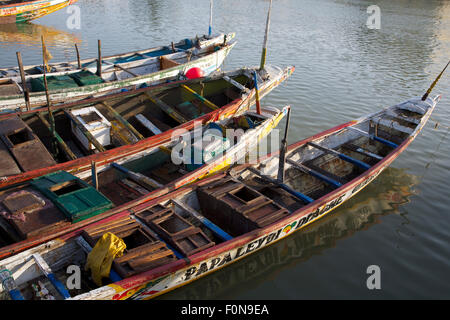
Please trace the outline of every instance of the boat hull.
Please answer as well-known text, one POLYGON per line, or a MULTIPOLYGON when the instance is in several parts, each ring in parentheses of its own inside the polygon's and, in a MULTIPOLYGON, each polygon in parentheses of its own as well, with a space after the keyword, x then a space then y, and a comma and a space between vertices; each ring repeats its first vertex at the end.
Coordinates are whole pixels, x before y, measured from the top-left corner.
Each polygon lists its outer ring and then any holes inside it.
POLYGON ((0 8, 0 24, 21 23, 37 19, 54 12, 64 8, 76 2, 78 0, 52 0, 50 1, 31 1, 26 3, 14 5, 7 5, 0 8))
MULTIPOLYGON (((121 163, 128 161, 130 157, 136 157, 145 152, 149 149, 170 141, 175 130, 182 129, 191 130, 194 126, 194 121, 200 121, 206 123, 212 121, 221 120, 229 117, 234 114, 238 115, 247 110, 255 103, 255 92, 253 89, 250 94, 238 99, 223 107, 173 129, 165 131, 161 134, 142 140, 134 144, 120 147, 74 160, 40 169, 24 172, 19 174, 0 177, 0 188, 2 188, 60 170, 63 170, 83 177, 83 174, 89 174, 91 169, 91 162, 97 162, 100 170, 112 162, 121 163)), ((262 98, 289 77, 295 69, 294 67, 289 67, 276 73, 272 79, 259 88, 259 96, 262 98)), ((118 97, 130 94, 125 92, 114 95, 118 97)), ((71 108, 76 104, 68 104, 65 108, 71 108)), ((145 91, 145 88, 136 91, 136 93, 145 91)), ((6 115, 2 118, 7 118, 12 115, 6 115)), ((90 99, 85 102, 89 103, 90 99)))
MULTIPOLYGON (((82 300, 97 299, 110 299, 114 300, 133 299, 139 300, 150 299, 191 282, 231 264, 288 236, 321 218, 355 195, 371 182, 401 154, 415 138, 423 128, 441 97, 432 100, 432 105, 428 110, 415 130, 397 147, 382 160, 355 179, 308 205, 300 209, 287 218, 262 229, 258 229, 196 254, 189 257, 188 261, 181 259, 169 264, 107 286, 102 287, 73 298, 82 300)), ((294 150, 312 140, 323 138, 347 127, 357 124, 358 119, 336 127, 289 146, 288 151, 294 150)), ((147 206, 180 196, 193 190, 186 187, 154 200, 146 204, 147 206)), ((199 185, 225 178, 227 174, 220 174, 205 180, 201 181, 199 185)), ((266 159, 278 154, 275 152, 267 156, 266 159)))
MULTIPOLYGON (((220 68, 226 58, 236 43, 233 43, 212 53, 192 61, 169 68, 164 70, 121 80, 96 84, 73 88, 51 91, 49 95, 50 101, 54 104, 80 100, 89 96, 97 97, 118 92, 124 89, 133 89, 145 84, 156 84, 163 80, 174 77, 185 72, 191 68, 198 67, 202 69, 206 76, 220 68)), ((23 94, 13 95, 0 97, 0 113, 8 113, 28 111, 26 107, 26 103, 23 94)), ((30 94, 30 101, 31 109, 37 109, 47 104, 47 98, 45 92, 34 92, 30 94)))

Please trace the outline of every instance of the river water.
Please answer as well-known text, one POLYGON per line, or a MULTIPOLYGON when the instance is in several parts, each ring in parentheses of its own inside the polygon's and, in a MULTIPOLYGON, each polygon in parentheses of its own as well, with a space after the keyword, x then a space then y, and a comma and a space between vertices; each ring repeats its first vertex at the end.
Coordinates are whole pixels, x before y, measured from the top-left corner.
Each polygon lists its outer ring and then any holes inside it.
MULTIPOLYGON (((450 69, 434 89, 432 96, 442 94, 442 99, 424 130, 402 155, 366 189, 323 219, 279 242, 217 272, 160 297, 160 299, 450 299, 450 188, 450 69), (379 266, 381 289, 368 290, 368 266, 379 266)), ((296 65, 296 70, 289 80, 262 100, 262 104, 277 106, 290 104, 293 108, 289 140, 293 142, 390 105, 424 93, 450 58, 450 0, 275 0, 272 9, 267 64, 296 65), (366 10, 372 4, 380 8, 380 29, 369 29, 366 23, 373 13, 366 10)), ((40 35, 45 34, 47 46, 56 61, 76 60, 74 44, 78 44, 82 58, 92 57, 97 55, 97 39, 101 39, 103 55, 147 48, 209 32, 209 0, 132 0, 79 0, 76 4, 80 11, 80 28, 74 28, 73 11, 62 10, 28 25, 0 26, 0 66, 16 65, 16 51, 21 51, 25 65, 41 63, 40 35)), ((214 5, 213 32, 235 32, 238 43, 224 64, 224 70, 259 64, 269 0, 215 0, 214 5)))

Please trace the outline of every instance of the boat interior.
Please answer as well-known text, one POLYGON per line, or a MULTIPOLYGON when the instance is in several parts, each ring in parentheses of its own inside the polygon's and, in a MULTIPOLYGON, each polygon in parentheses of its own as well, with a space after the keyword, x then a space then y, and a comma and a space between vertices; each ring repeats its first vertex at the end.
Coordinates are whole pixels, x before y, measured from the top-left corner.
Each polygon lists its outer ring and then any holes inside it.
MULTIPOLYGON (((81 236, 58 247, 30 254, 25 263, 12 266, 2 266, 12 272, 16 282, 20 284, 20 290, 25 299, 46 299, 51 297, 59 299, 91 290, 99 287, 93 281, 91 275, 82 268, 82 282, 81 289, 69 290, 64 286, 69 276, 65 271, 71 265, 85 266, 87 255, 105 233, 110 232, 123 240, 126 246, 123 256, 114 260, 111 276, 104 284, 114 282, 154 267, 160 266, 203 250, 226 240, 221 234, 217 235, 203 224, 199 219, 191 215, 192 210, 187 203, 175 201, 153 206, 142 211, 131 217, 124 217, 105 224, 87 228, 81 236), (31 273, 31 269, 36 267, 40 270, 52 270, 55 276, 50 279, 45 272, 31 273)), ((3 245, 40 234, 51 232, 66 225, 91 217, 113 207, 135 199, 156 189, 159 185, 170 182, 201 166, 188 163, 174 165, 166 150, 157 149, 149 155, 122 165, 114 165, 97 175, 98 191, 88 183, 63 171, 44 176, 29 183, 0 192, 0 240, 3 245)), ((249 111, 240 116, 223 120, 202 128, 203 133, 218 134, 217 138, 211 144, 213 148, 203 145, 207 151, 225 151, 231 147, 226 138, 225 129, 241 129, 244 133, 270 120, 269 117, 249 111), (220 141, 220 146, 215 142, 220 141)), ((192 145, 195 145, 195 134, 191 131, 192 145)), ((0 291, 0 297, 7 298, 8 294, 0 291)))
POLYGON ((51 116, 46 112, 36 112, 8 117, 0 121, 0 176, 8 176, 84 157, 96 153, 135 143, 139 141, 165 132, 229 104, 242 96, 243 91, 251 90, 254 85, 251 75, 247 72, 241 71, 225 80, 222 78, 205 80, 166 88, 161 92, 155 93, 150 90, 114 99, 110 98, 94 103, 80 105, 71 109, 63 108, 52 111, 51 116))
POLYGON ((187 133, 183 141, 188 143, 178 150, 174 149, 179 141, 170 142, 154 148, 147 153, 130 158, 124 164, 113 163, 96 172, 94 177, 90 175, 83 179, 74 176, 64 171, 60 171, 43 176, 22 184, 0 190, 0 243, 1 247, 38 235, 48 234, 55 230, 59 229, 101 213, 112 208, 137 199, 178 179, 229 151, 239 141, 230 141, 227 129, 241 130, 243 134, 271 120, 276 114, 270 112, 260 114, 248 111, 241 115, 211 123, 187 133))
MULTIPOLYGON (((277 180, 279 161, 278 155, 268 158, 256 165, 239 165, 229 170, 225 178, 221 175, 193 188, 186 188, 171 196, 166 196, 129 216, 86 227, 81 236, 66 242, 55 242, 40 246, 33 251, 34 255, 28 258, 11 257, 2 261, 24 297, 30 299, 73 297, 96 288, 100 285, 94 283, 91 273, 85 269, 87 255, 103 236, 110 233, 122 239, 126 245, 123 255, 114 259, 109 277, 103 279, 102 286, 139 273, 163 266, 178 259, 182 259, 249 232, 280 221, 310 203, 326 195, 340 186, 354 179, 384 158, 410 135, 420 123, 425 111, 414 108, 405 108, 398 107, 385 110, 366 119, 289 150, 286 155, 283 181, 277 180), (80 265, 82 274, 81 289, 73 290, 60 286, 71 276, 65 271, 69 265, 80 265), (55 273, 58 283, 52 282, 45 273, 34 270, 44 270, 46 265, 55 273), (394 122, 388 125, 387 120, 394 122)), ((8 299, 8 292, 4 290, 2 294, 8 299)))
MULTIPOLYGON (((229 44, 218 44, 212 41, 212 45, 208 45, 206 41, 210 40, 203 36, 193 39, 185 39, 175 43, 150 49, 110 56, 102 57, 102 75, 96 76, 98 58, 80 60, 80 65, 78 65, 78 61, 50 63, 46 71, 49 90, 54 90, 87 85, 89 84, 120 80, 155 72, 167 69, 202 57, 223 47, 229 44)), ((27 82, 30 92, 36 92, 45 90, 42 76, 44 72, 42 65, 24 66, 24 74, 34 80, 27 82)), ((4 82, 5 85, 20 82, 20 73, 18 67, 12 68, 0 69, 0 79, 11 77, 15 79, 4 82)))

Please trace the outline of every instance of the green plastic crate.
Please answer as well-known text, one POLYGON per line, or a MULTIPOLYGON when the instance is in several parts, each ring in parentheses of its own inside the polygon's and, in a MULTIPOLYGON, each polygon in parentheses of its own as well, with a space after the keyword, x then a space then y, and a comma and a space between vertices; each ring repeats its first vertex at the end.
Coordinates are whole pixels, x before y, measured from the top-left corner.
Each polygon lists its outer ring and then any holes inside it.
POLYGON ((59 171, 34 179, 30 182, 31 186, 43 194, 51 200, 73 223, 81 221, 101 213, 113 207, 113 203, 93 187, 80 179, 64 171, 59 171))

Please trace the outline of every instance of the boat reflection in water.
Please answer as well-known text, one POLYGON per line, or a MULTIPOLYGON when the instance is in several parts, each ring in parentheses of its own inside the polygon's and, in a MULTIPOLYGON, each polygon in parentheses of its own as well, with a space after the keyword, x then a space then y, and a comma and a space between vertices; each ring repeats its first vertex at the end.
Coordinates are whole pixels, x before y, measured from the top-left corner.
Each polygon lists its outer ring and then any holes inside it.
POLYGON ((227 297, 250 281, 266 281, 285 267, 295 265, 315 255, 319 254, 324 250, 335 246, 338 240, 351 236, 356 232, 365 230, 379 222, 379 217, 390 214, 399 214, 401 205, 408 203, 411 196, 415 194, 413 186, 418 184, 419 177, 406 173, 404 169, 400 169, 389 167, 375 180, 370 184, 364 190, 318 221, 264 249, 259 251, 232 265, 181 288, 163 295, 158 299, 211 299, 227 297))
POLYGON ((33 47, 37 47, 40 48, 41 42, 41 36, 43 35, 47 45, 54 46, 71 44, 72 45, 82 43, 81 39, 77 38, 74 34, 51 27, 32 23, 21 23, 19 24, 0 24, 0 41, 4 45, 12 44, 16 45, 17 43, 33 47))

